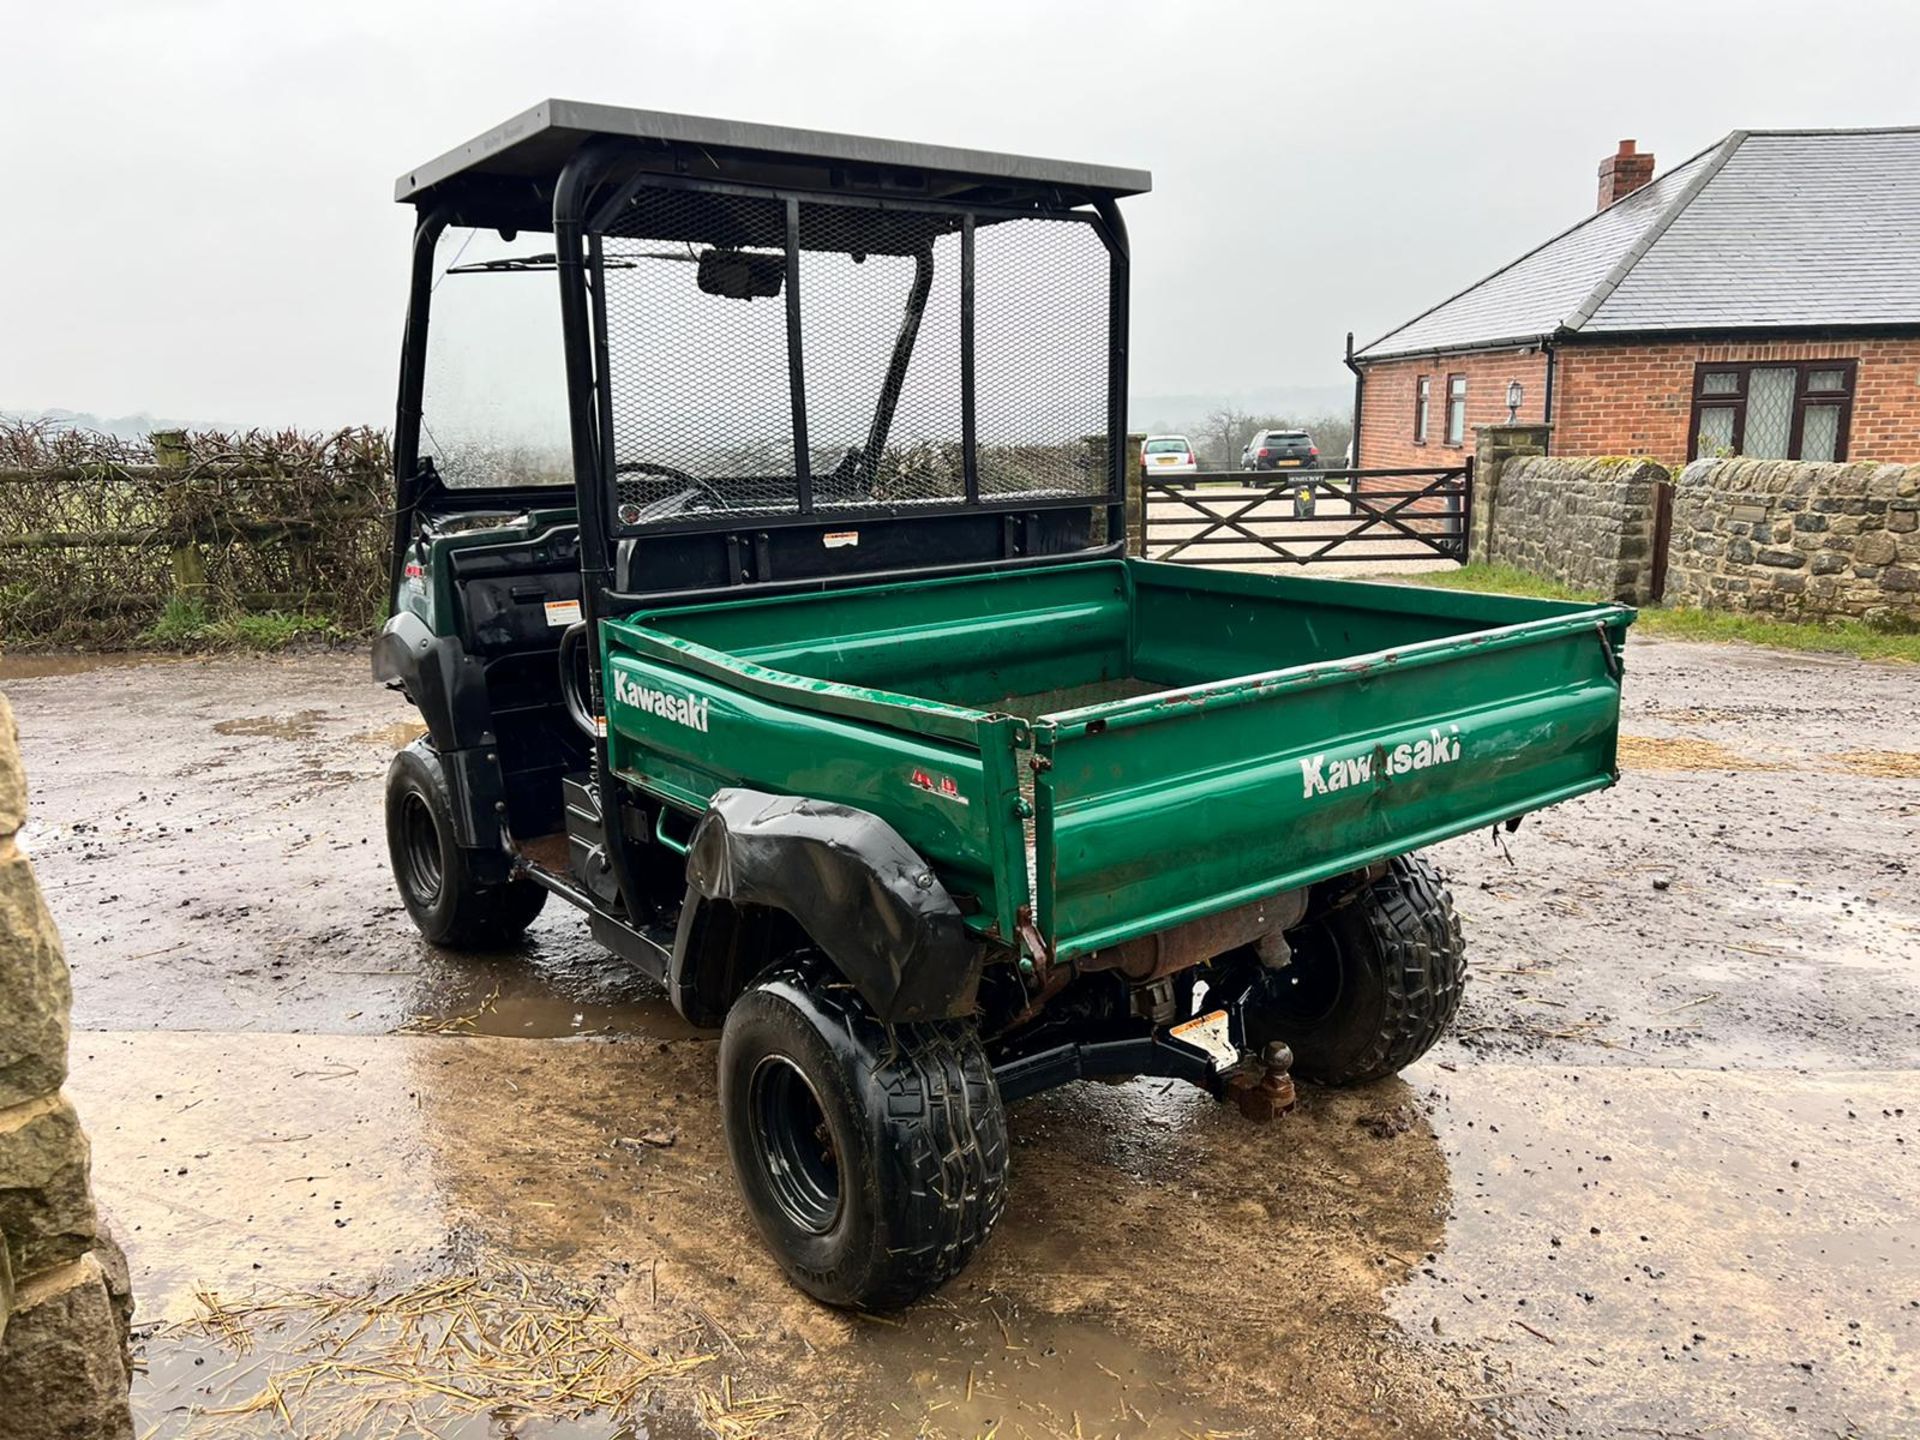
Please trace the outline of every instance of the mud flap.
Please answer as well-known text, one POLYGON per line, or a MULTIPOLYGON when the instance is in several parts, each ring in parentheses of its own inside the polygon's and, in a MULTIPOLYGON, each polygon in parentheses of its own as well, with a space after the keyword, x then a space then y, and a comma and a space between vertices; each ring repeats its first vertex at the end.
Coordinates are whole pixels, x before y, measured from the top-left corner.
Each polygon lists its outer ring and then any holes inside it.
POLYGON ((848 806, 745 789, 722 789, 715 794, 688 849, 689 903, 673 962, 676 981, 696 958, 686 954, 700 900, 785 911, 855 987, 881 1021, 895 1022, 966 1016, 973 1008, 983 958, 955 903, 918 853, 878 816, 848 806))

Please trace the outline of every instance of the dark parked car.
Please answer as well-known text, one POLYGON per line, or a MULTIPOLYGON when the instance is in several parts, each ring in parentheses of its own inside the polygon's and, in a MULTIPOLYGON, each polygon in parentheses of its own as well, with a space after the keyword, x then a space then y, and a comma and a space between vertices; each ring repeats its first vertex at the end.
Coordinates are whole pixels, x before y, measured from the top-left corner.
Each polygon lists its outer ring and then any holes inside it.
POLYGON ((1242 451, 1241 468, 1246 470, 1266 471, 1295 468, 1320 468, 1319 452, 1308 431, 1297 430, 1264 430, 1256 432, 1242 451))

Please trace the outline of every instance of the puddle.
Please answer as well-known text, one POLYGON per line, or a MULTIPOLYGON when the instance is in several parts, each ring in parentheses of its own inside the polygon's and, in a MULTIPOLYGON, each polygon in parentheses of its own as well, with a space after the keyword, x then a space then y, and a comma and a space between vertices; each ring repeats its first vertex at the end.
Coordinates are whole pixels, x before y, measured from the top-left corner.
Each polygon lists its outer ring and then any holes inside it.
POLYGON ((312 739, 322 723, 332 718, 330 712, 320 709, 304 709, 299 711, 265 716, 236 718, 217 722, 212 726, 215 733, 225 736, 258 737, 292 740, 312 739))
POLYGON ((0 682, 38 679, 83 674, 102 669, 120 669, 157 664, 178 664, 182 661, 177 657, 118 652, 103 653, 0 654, 0 682))
POLYGON ((1253 1436, 1248 1416, 1209 1402, 1196 1393, 1194 1376, 1182 1377, 1166 1357, 1152 1353, 1093 1323, 1051 1316, 1022 1317, 1007 1302, 961 1307, 935 1301, 899 1320, 868 1316, 849 1350, 894 1380, 872 1387, 879 1397, 857 1407, 865 1424, 853 1433, 895 1433, 936 1440, 972 1440, 983 1435, 1066 1437, 1176 1435, 1253 1436))
POLYGON ((536 1039, 610 1035, 663 1039, 682 1039, 704 1034, 686 1023, 660 992, 657 1000, 607 1004, 574 1001, 566 996, 534 991, 511 994, 492 992, 470 1010, 447 1008, 418 1014, 398 1028, 401 1034, 474 1035, 536 1039))
POLYGON ((354 742, 371 745, 379 748, 397 750, 428 733, 426 726, 418 721, 402 721, 359 733, 352 737, 354 742))
POLYGON ((681 1040, 704 1034, 688 1024, 670 1004, 662 987, 638 968, 602 948, 588 936, 568 934, 564 944, 542 937, 521 950, 486 956, 466 955, 418 942, 422 969, 407 1001, 413 1011, 396 1028, 404 1033, 510 1037, 537 1039, 608 1035, 660 1040, 681 1040))

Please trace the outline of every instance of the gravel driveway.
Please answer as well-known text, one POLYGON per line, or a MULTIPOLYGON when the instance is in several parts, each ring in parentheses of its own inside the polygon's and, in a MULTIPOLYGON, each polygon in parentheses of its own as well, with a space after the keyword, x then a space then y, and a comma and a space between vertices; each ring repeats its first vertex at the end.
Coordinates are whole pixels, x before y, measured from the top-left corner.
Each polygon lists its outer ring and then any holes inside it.
MULTIPOLYGON (((1622 785, 1529 819, 1514 836, 1470 835, 1438 847, 1465 919, 1474 975, 1455 1033, 1403 1079, 1345 1095, 1307 1090, 1297 1114, 1266 1129, 1165 1082, 1072 1086, 1016 1107, 1013 1206, 962 1278, 897 1320, 852 1319, 800 1301, 753 1240, 731 1190, 712 1099, 713 1040, 677 1022, 654 987, 592 948, 576 915, 551 905, 520 955, 489 959, 439 951, 419 941, 392 894, 378 819, 383 768, 414 718, 352 655, 194 661, 0 660, 27 749, 34 812, 25 835, 75 969, 74 1091, 94 1136, 96 1181, 133 1254, 149 1370, 136 1394, 142 1437, 256 1432, 190 1409, 241 1406, 306 1343, 250 1305, 345 1292, 366 1306, 456 1277, 510 1277, 521 1302, 596 1306, 655 1367, 636 1434, 981 1436, 1370 1435, 1893 1435, 1920 1431, 1920 671, 1750 649, 1638 641, 1629 646, 1622 785), (204 1326, 207 1292, 254 1329, 248 1357, 204 1326)), ((593 1417, 526 1431, 547 1436, 616 1434, 593 1417)))

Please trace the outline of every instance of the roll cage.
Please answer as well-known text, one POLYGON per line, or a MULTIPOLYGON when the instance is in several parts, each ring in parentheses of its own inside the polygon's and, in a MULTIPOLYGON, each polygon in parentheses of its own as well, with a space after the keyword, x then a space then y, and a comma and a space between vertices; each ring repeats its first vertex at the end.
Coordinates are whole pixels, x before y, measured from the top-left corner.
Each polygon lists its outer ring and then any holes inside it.
POLYGON ((422 510, 496 509, 534 501, 524 490, 445 488, 420 447, 437 241, 448 226, 553 234, 585 618, 588 624, 663 598, 941 569, 1031 563, 1117 551, 1123 531, 1128 251, 1116 200, 1150 187, 1143 172, 551 101, 399 179, 395 198, 418 209, 395 433, 396 511, 391 580, 397 592, 422 510), (720 464, 706 441, 672 437, 687 390, 744 388, 726 330, 707 351, 684 297, 773 311, 784 354, 785 426, 762 425, 755 444, 773 465, 720 464), (875 270, 884 261, 909 274, 887 345, 850 344, 847 265, 875 270), (680 255, 660 247, 686 247, 679 290, 646 278, 680 255), (1091 242, 1063 257, 1061 236, 1091 242))

